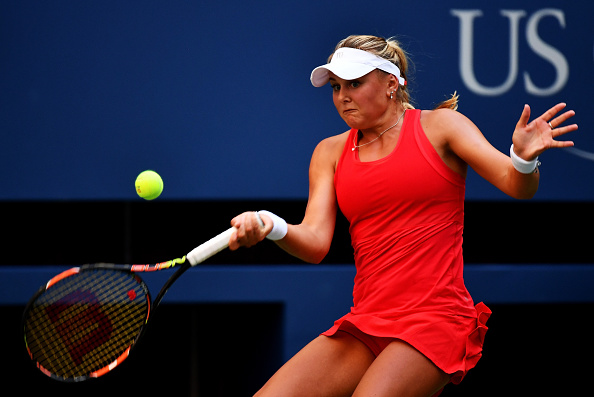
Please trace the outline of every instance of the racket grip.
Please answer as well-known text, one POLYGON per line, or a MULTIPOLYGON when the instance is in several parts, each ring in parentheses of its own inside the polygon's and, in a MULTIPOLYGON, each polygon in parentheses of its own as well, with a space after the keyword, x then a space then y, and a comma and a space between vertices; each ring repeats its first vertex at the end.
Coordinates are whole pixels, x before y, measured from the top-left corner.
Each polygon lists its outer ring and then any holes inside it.
POLYGON ((229 240, 232 234, 236 229, 232 227, 207 241, 195 248, 191 251, 186 256, 191 265, 194 266, 206 260, 221 251, 228 247, 229 240))

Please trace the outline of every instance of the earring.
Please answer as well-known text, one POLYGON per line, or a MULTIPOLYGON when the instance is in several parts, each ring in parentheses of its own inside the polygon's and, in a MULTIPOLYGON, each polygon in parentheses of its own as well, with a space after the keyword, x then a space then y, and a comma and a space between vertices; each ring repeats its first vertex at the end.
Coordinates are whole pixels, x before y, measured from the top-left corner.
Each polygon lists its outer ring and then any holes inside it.
POLYGON ((390 94, 390 99, 393 99, 393 96, 395 91, 393 90, 390 94))

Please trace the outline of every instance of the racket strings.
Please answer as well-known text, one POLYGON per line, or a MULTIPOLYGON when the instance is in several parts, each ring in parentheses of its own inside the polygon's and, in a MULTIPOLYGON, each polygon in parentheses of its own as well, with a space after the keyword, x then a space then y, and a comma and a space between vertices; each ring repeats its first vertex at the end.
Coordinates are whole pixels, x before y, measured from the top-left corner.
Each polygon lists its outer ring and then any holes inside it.
MULTIPOLYGON (((80 352, 80 348, 71 348, 78 345, 79 341, 85 341, 88 346, 93 346, 101 344, 105 339, 112 342, 101 347, 102 350, 110 349, 116 339, 110 339, 111 324, 98 324, 95 318, 87 314, 82 317, 84 321, 79 324, 74 324, 62 323, 69 332, 61 332, 61 338, 57 339, 59 346, 56 348, 60 350, 62 354, 57 359, 64 361, 64 356, 70 355, 76 364, 80 364, 81 358, 85 351, 80 352), (63 342, 68 340, 70 348, 63 342)), ((71 319, 70 322, 74 319, 79 318, 84 311, 89 310, 83 305, 74 305, 75 310, 70 313, 64 313, 71 319)), ((99 300, 103 300, 114 292, 107 290, 98 295, 99 300)), ((89 357, 84 358, 89 362, 98 361, 95 353, 91 352, 89 357)), ((118 329, 121 324, 117 322, 113 324, 113 328, 118 329)), ((128 332, 125 328, 121 332, 128 332)), ((99 290, 104 289, 100 285, 99 290)), ((130 316, 128 312, 125 316, 130 316)), ((114 280, 108 280, 109 283, 114 280)), ((104 283, 101 285, 108 285, 104 283)))
POLYGON ((61 379, 74 379, 89 376, 114 362, 134 343, 142 327, 146 323, 150 306, 147 289, 140 279, 126 272, 100 269, 93 269, 74 274, 57 282, 38 296, 25 315, 25 338, 30 355, 47 374, 61 379))

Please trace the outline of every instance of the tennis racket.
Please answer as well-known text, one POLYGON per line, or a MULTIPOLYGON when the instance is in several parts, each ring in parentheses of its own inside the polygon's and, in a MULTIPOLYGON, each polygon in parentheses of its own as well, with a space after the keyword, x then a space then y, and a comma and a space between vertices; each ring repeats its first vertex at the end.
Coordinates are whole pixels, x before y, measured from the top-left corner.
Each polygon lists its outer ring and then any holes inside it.
POLYGON ((104 375, 123 362, 146 329, 150 315, 160 303, 170 286, 187 270, 228 247, 228 241, 235 228, 231 228, 193 249, 184 257, 156 264, 137 265, 95 264, 72 268, 55 276, 32 297, 25 309, 23 317, 24 338, 29 355, 43 373, 57 380, 71 382, 82 381, 104 375), (147 285, 136 273, 169 269, 180 265, 163 286, 152 302, 147 285))

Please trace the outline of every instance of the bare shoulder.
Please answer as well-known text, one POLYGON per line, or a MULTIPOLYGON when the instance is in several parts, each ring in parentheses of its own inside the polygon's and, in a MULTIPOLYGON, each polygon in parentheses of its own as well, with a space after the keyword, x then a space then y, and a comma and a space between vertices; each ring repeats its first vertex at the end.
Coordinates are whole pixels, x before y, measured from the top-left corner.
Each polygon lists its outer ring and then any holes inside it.
POLYGON ((468 117, 457 111, 450 109, 442 108, 444 109, 426 110, 422 111, 421 116, 421 124, 429 140, 436 146, 442 145, 449 146, 453 146, 459 141, 463 141, 471 139, 484 139, 483 134, 479 129, 468 117))
POLYGON ((330 150, 332 151, 337 150, 342 151, 350 132, 350 130, 337 135, 331 136, 322 140, 317 146, 322 150, 330 150))
POLYGON ((466 126, 474 126, 471 120, 461 113, 452 109, 442 108, 441 109, 429 110, 423 110, 421 113, 421 122, 424 128, 437 128, 441 130, 448 130, 455 129, 466 126))
POLYGON ((350 130, 346 132, 323 139, 317 146, 312 157, 312 161, 316 160, 327 164, 331 164, 335 167, 341 155, 349 135, 350 130))
POLYGON ((474 153, 485 145, 486 141, 480 131, 469 118, 453 109, 441 109, 422 111, 421 116, 421 124, 426 135, 432 145, 445 163, 453 170, 463 176, 466 176, 466 164, 473 165, 473 157, 474 153))

